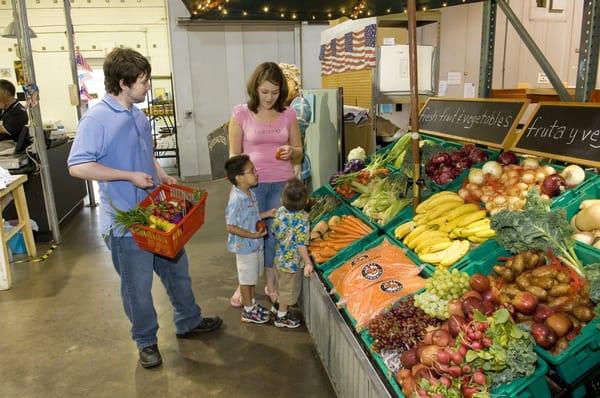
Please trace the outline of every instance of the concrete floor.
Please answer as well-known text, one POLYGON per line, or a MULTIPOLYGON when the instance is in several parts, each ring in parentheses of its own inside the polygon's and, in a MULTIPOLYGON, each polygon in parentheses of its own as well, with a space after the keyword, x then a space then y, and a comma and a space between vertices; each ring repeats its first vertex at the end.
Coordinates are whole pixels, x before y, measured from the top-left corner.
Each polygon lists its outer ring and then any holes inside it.
MULTIPOLYGON (((13 264, 14 285, 10 291, 0 291, 0 397, 293 397, 335 397, 334 392, 312 344, 311 338, 304 327, 296 330, 281 330, 271 325, 247 325, 240 322, 240 311, 229 306, 229 298, 237 283, 234 257, 225 250, 224 209, 230 186, 225 180, 201 185, 209 191, 205 224, 186 247, 189 256, 193 288, 204 314, 221 316, 226 324, 224 329, 194 340, 178 340, 174 335, 171 306, 160 281, 156 277, 153 291, 160 327, 158 338, 164 364, 158 368, 144 371, 138 364, 138 354, 129 332, 129 323, 122 309, 119 291, 119 279, 112 266, 109 253, 98 234, 97 212, 86 208, 63 229, 63 243, 45 262, 13 264)), ((266 297, 262 294, 258 300, 266 305, 266 297)), ((38 252, 46 250, 47 246, 40 245, 38 252)))

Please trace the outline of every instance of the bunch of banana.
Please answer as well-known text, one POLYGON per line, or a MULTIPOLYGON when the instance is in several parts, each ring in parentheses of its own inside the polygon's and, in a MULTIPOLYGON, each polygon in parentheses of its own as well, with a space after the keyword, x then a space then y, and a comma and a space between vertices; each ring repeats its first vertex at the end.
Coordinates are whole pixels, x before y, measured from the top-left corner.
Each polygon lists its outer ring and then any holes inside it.
POLYGON ((447 267, 451 266, 463 257, 468 251, 470 247, 470 242, 481 243, 494 236, 495 232, 491 229, 490 220, 486 215, 486 211, 481 209, 478 205, 465 202, 458 194, 448 191, 444 191, 434 195, 417 206, 416 215, 412 220, 399 226, 395 230, 396 239, 402 239, 407 246, 418 254, 421 261, 447 267))

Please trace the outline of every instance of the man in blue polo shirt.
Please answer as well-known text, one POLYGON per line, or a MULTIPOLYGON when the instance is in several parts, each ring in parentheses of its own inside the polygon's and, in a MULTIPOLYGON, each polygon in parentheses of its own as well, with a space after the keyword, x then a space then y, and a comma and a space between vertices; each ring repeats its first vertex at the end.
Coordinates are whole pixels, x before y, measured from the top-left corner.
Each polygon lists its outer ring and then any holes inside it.
POLYGON ((107 93, 102 101, 86 112, 79 124, 76 137, 68 160, 69 172, 73 177, 99 181, 101 231, 112 254, 112 262, 121 280, 121 296, 125 312, 132 325, 131 332, 138 348, 141 365, 145 368, 161 365, 162 360, 157 344, 158 324, 151 293, 153 271, 157 273, 166 289, 174 309, 174 320, 177 338, 185 338, 218 329, 223 323, 219 317, 203 317, 192 292, 187 256, 184 250, 173 260, 156 255, 139 248, 128 231, 113 229, 113 207, 123 210, 131 209, 147 196, 154 186, 161 183, 173 184, 176 180, 164 172, 154 157, 150 125, 146 117, 134 104, 143 102, 150 87, 151 66, 141 54, 131 49, 115 49, 107 55, 104 65, 105 85, 107 93))

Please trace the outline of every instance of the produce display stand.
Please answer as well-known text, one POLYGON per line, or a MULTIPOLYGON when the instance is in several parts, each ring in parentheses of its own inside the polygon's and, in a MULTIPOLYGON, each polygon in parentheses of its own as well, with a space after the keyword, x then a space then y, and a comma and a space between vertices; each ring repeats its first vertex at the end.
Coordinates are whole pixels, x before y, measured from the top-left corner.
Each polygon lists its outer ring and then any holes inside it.
MULTIPOLYGON (((413 208, 410 204, 385 226, 379 228, 378 233, 351 245, 336 257, 320 265, 316 272, 304 281, 301 305, 309 332, 335 390, 340 397, 402 397, 401 389, 394 376, 386 367, 381 357, 370 349, 373 340, 367 331, 357 332, 353 326, 353 319, 346 310, 336 305, 337 296, 330 293, 331 285, 327 277, 332 271, 356 255, 381 242, 383 235, 394 244, 405 248, 403 243, 394 238, 394 227, 409 220, 413 217, 413 208)), ((590 394, 590 384, 583 384, 582 379, 588 379, 600 369, 600 334, 596 328, 600 319, 594 319, 571 344, 570 348, 561 355, 555 357, 537 346, 538 360, 536 371, 531 377, 521 379, 492 391, 492 396, 531 397, 550 397, 550 391, 546 376, 551 373, 561 386, 571 390, 572 397, 579 398, 590 394)), ((600 180, 596 174, 587 171, 585 182, 579 186, 563 193, 552 201, 552 209, 565 209, 569 219, 576 213, 582 200, 597 198, 600 193, 600 180)), ((488 274, 493 255, 505 254, 493 238, 470 252, 453 266, 468 273, 481 272, 485 268, 488 274)), ((578 253, 586 263, 600 260, 600 250, 578 243, 578 253)), ((443 148, 456 148, 457 144, 438 137, 423 135, 421 139, 431 139, 439 142, 443 148)), ((457 192, 466 176, 466 171, 455 181, 442 188, 457 192)), ((371 222, 360 210, 351 206, 347 199, 342 207, 350 207, 363 221, 371 222)), ((421 276, 430 277, 436 268, 427 265, 421 276)), ((325 191, 342 199, 330 186, 325 191)), ((415 262, 416 256, 407 249, 407 255, 415 262)), ((546 162, 559 170, 565 166, 546 162)), ((497 157, 497 152, 490 152, 492 158, 497 157)))

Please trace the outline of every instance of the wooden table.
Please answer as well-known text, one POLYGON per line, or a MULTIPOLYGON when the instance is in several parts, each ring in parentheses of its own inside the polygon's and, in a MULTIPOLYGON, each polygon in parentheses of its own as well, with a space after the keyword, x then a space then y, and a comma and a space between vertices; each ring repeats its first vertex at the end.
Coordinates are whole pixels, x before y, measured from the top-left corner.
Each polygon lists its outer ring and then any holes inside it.
POLYGON ((0 213, 2 210, 1 200, 9 194, 12 194, 17 211, 18 217, 18 224, 7 233, 4 232, 4 218, 0 217, 1 224, 0 229, 0 290, 5 290, 10 289, 12 282, 12 276, 10 263, 8 257, 8 249, 7 242, 18 232, 23 231, 24 239, 28 255, 33 258, 37 255, 35 243, 31 226, 28 208, 23 187, 23 185, 27 180, 27 175, 17 175, 13 181, 4 189, 0 189, 0 213))

